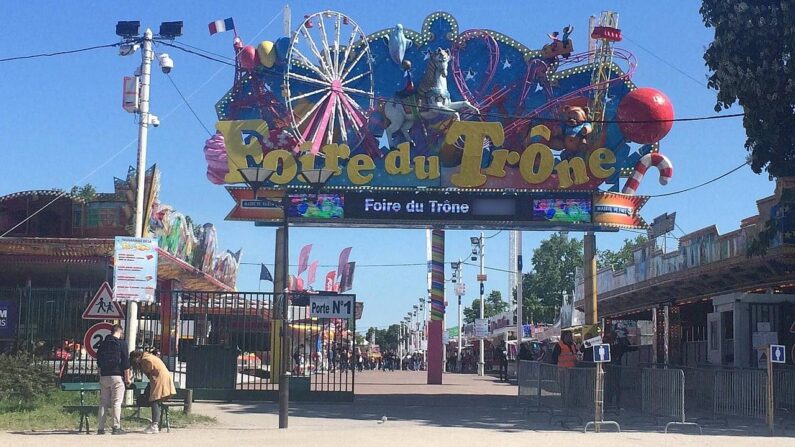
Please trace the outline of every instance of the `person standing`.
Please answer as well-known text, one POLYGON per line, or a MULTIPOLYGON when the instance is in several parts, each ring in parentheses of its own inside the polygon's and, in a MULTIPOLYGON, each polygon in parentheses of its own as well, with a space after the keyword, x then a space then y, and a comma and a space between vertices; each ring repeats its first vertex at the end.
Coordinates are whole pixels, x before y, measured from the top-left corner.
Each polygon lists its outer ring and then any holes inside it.
POLYGON ((499 346, 495 348, 494 355, 499 365, 499 381, 508 381, 507 372, 508 362, 507 353, 507 349, 506 345, 503 340, 499 346))
POLYGON ((572 368, 576 366, 578 349, 577 348, 573 341, 573 336, 571 331, 563 331, 560 340, 555 346, 552 353, 552 363, 565 368, 572 368))
POLYGON ((148 434, 155 434, 159 433, 159 426, 161 415, 161 404, 176 394, 176 391, 172 377, 167 368, 160 358, 147 352, 135 351, 130 356, 130 362, 136 373, 144 373, 150 381, 144 394, 146 396, 152 412, 152 423, 143 431, 148 434))
POLYGON ((100 376, 100 403, 98 413, 98 427, 97 434, 105 434, 106 417, 109 410, 112 414, 112 435, 118 435, 126 433, 121 427, 121 408, 126 386, 131 383, 130 361, 127 344, 123 339, 123 329, 118 323, 112 326, 112 332, 100 344, 96 355, 100 376))

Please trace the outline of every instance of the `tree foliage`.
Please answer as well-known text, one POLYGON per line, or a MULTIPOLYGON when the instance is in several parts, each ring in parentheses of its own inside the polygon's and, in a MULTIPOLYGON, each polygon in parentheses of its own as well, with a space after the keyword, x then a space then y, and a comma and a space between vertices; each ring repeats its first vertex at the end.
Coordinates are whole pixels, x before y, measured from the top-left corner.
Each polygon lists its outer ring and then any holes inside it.
POLYGON ((583 266, 583 241, 571 238, 562 233, 555 233, 548 239, 542 241, 538 248, 533 251, 532 262, 533 268, 531 272, 523 275, 523 314, 528 320, 540 322, 553 322, 555 318, 564 293, 572 293, 574 289, 574 282, 575 268, 583 266))
POLYGON ((399 343, 400 325, 396 324, 392 324, 388 328, 384 329, 373 327, 368 328, 366 335, 366 339, 368 342, 372 341, 373 332, 375 335, 375 343, 380 346, 381 350, 384 351, 389 350, 396 351, 399 343))
POLYGON ((613 270, 620 270, 633 261, 633 250, 638 247, 648 242, 648 238, 643 235, 639 235, 632 239, 625 239, 622 246, 619 250, 615 251, 607 249, 597 251, 597 264, 598 268, 608 267, 612 267, 613 270))
POLYGON ((795 66, 788 64, 795 48, 795 0, 749 0, 743 1, 703 0, 700 10, 705 25, 715 29, 714 40, 707 49, 704 56, 707 67, 712 71, 707 86, 718 91, 715 111, 728 108, 736 102, 743 108, 745 114, 743 122, 747 137, 745 147, 750 153, 751 168, 757 173, 766 170, 775 177, 795 175, 795 119, 795 66))
MULTIPOLYGON (((502 300, 501 292, 493 289, 485 299, 484 304, 484 318, 489 318, 507 310, 509 307, 508 303, 502 300)), ((479 318, 480 310, 480 298, 473 299, 473 301, 471 306, 463 308, 464 323, 473 323, 476 318, 479 318)))
POLYGON ((97 192, 95 188, 92 184, 88 183, 82 187, 75 186, 74 185, 70 191, 71 194, 82 198, 87 201, 90 201, 97 197, 97 192))

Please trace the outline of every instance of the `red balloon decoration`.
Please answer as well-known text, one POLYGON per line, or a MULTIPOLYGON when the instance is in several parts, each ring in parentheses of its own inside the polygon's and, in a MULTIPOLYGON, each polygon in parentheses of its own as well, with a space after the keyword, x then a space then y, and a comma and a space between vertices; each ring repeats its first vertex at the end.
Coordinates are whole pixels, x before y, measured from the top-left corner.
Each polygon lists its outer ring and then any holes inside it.
POLYGON ((256 66, 258 60, 255 47, 250 45, 246 45, 240 52, 238 56, 239 62, 241 67, 246 70, 253 70, 256 66))
POLYGON ((627 140, 641 144, 653 144, 662 139, 671 129, 673 124, 674 112, 670 99, 662 92, 653 88, 639 88, 632 91, 623 98, 618 107, 616 116, 621 131, 627 140))

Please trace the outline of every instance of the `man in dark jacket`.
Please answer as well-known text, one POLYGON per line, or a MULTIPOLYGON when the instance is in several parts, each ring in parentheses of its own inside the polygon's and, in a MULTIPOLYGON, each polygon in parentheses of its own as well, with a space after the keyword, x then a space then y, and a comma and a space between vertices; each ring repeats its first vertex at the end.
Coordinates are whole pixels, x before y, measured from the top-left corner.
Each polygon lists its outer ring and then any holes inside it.
POLYGON ((98 414, 98 434, 105 434, 106 411, 112 411, 112 434, 125 434, 120 425, 121 413, 121 407, 124 396, 125 386, 131 384, 131 375, 128 346, 123 339, 123 328, 117 324, 112 327, 112 333, 106 337, 97 350, 97 364, 100 374, 100 404, 98 414))

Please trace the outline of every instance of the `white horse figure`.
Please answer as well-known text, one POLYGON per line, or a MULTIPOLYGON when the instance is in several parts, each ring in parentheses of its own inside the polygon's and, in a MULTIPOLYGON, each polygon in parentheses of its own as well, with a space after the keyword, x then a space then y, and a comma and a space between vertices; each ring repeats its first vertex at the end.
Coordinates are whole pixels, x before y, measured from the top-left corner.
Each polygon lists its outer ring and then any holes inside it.
POLYGON ((402 98, 394 98, 384 104, 384 115, 389 119, 390 123, 386 131, 390 147, 395 147, 394 135, 399 129, 407 142, 413 143, 410 136, 409 131, 414 124, 417 117, 427 121, 441 115, 446 115, 452 117, 456 120, 460 120, 459 111, 467 109, 479 114, 478 109, 467 101, 451 101, 447 85, 448 66, 450 61, 450 52, 439 47, 432 54, 429 60, 423 77, 415 94, 402 98))

